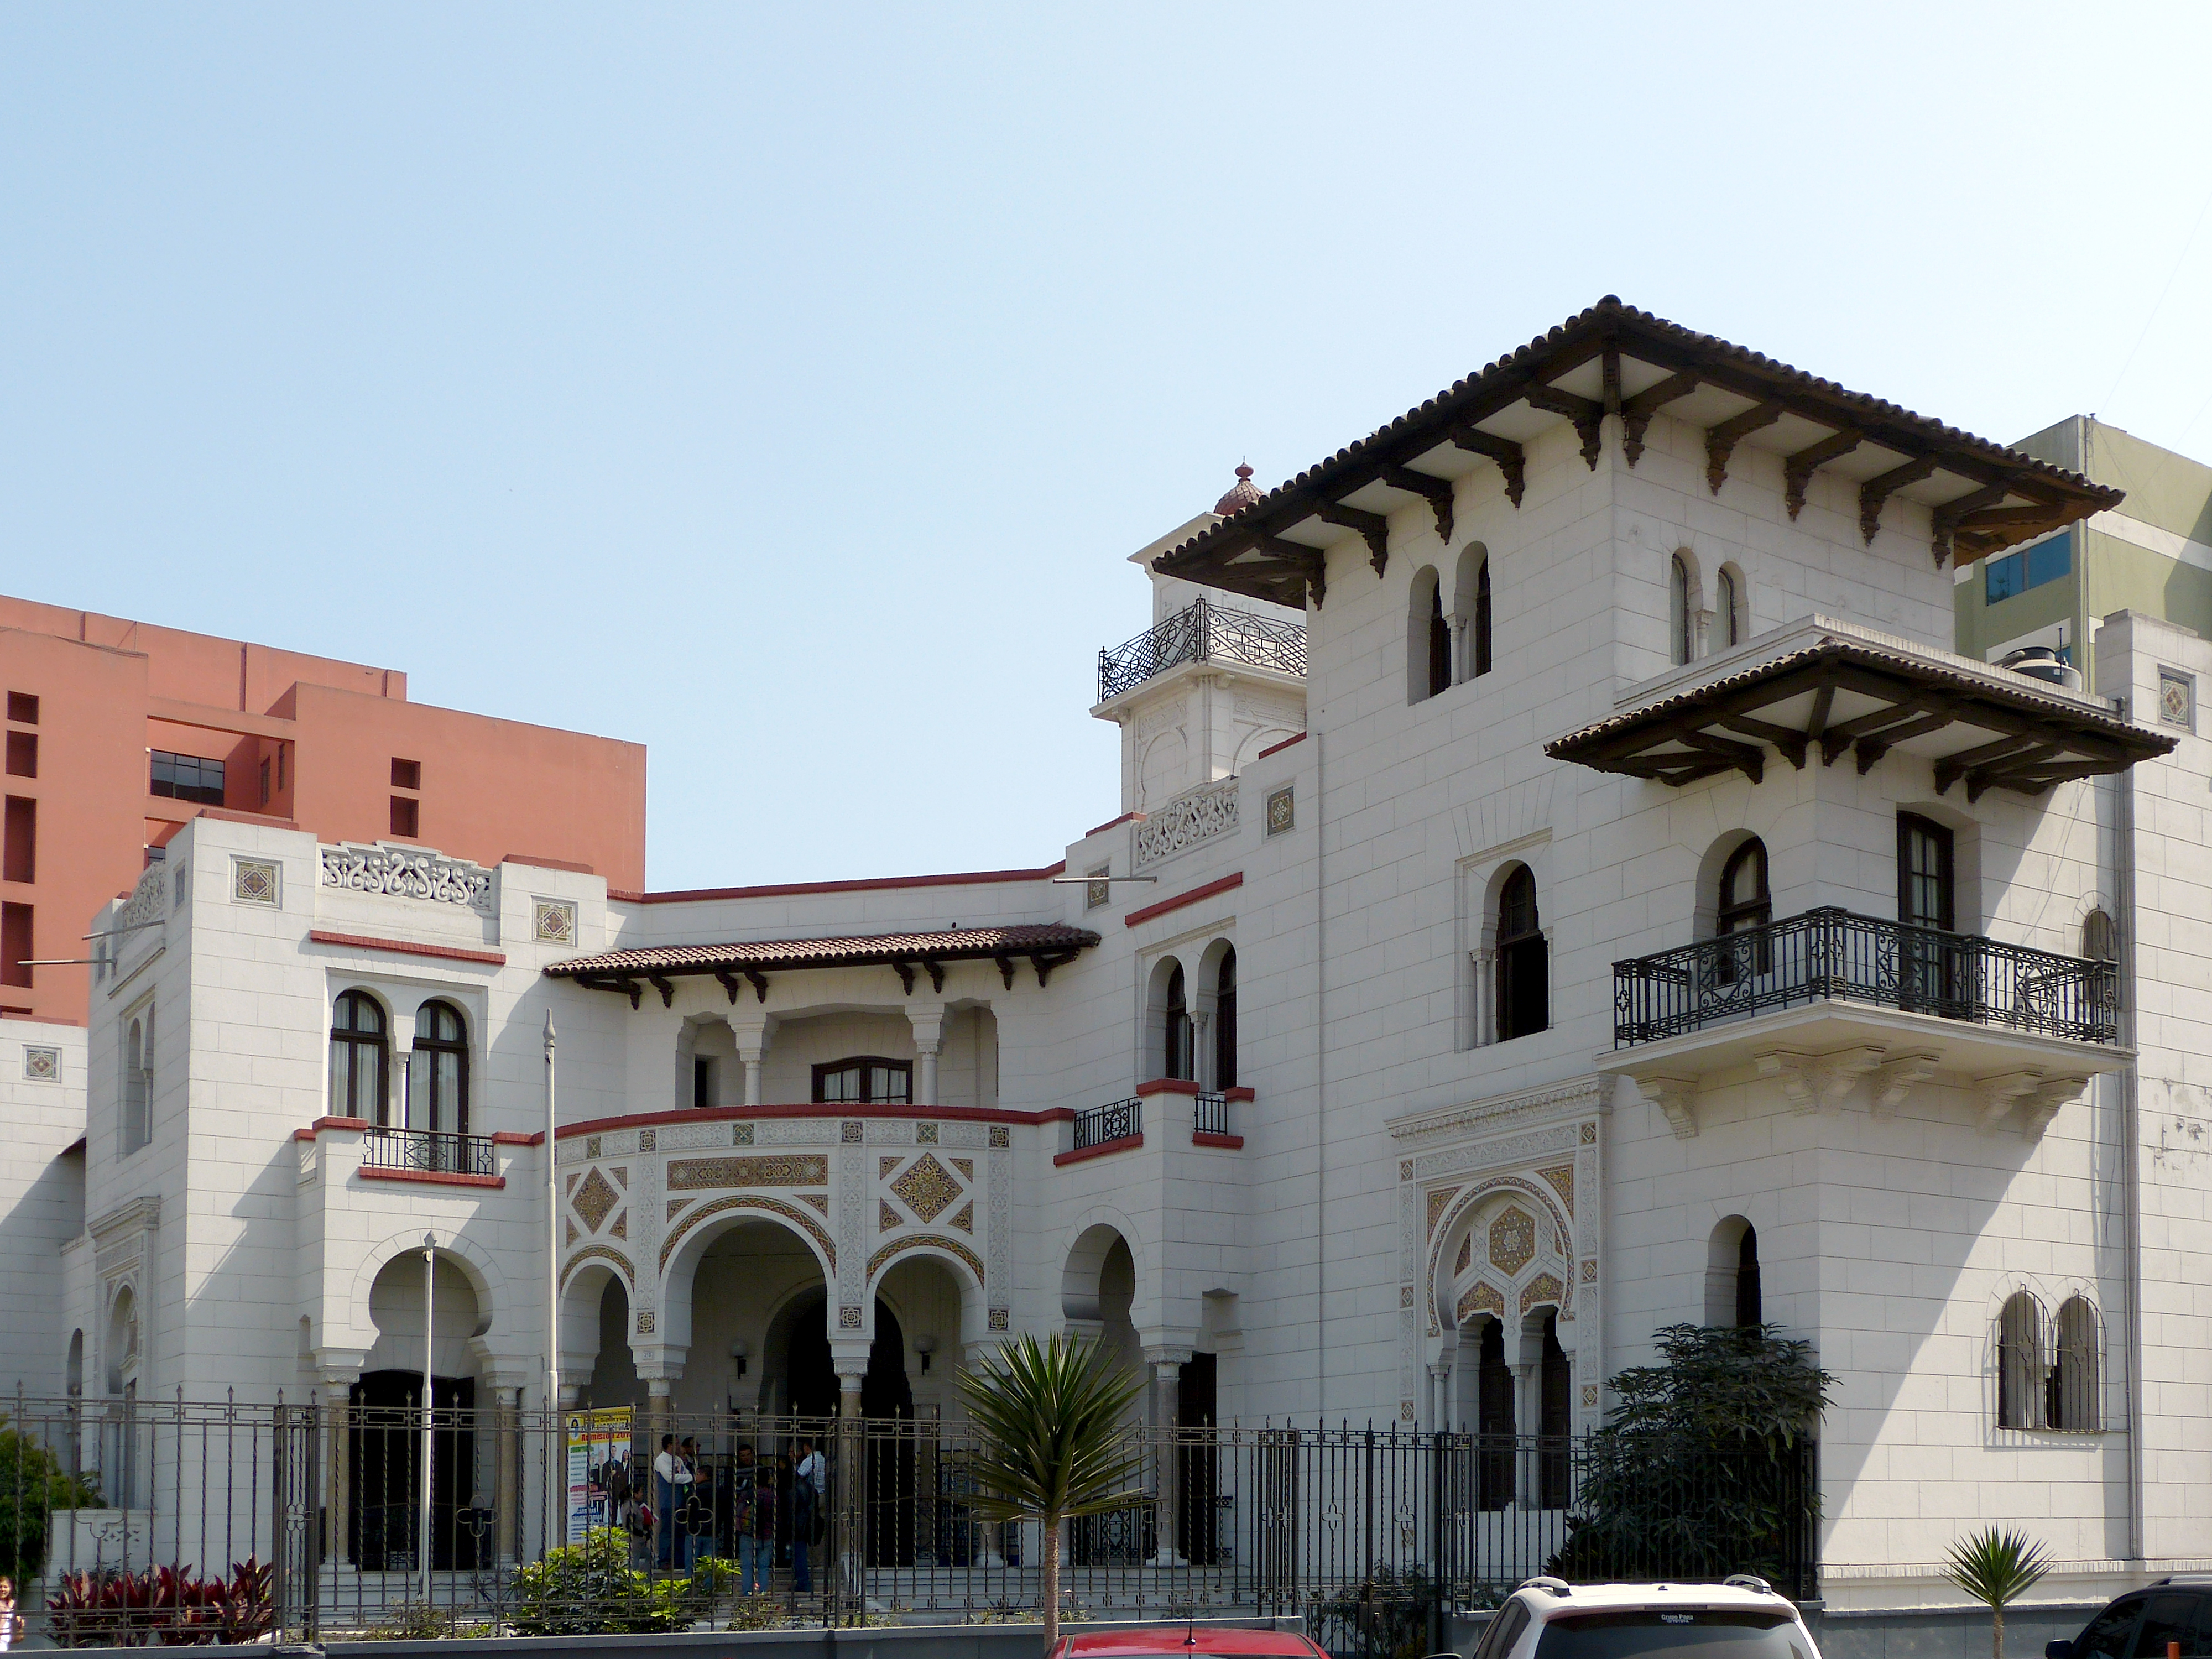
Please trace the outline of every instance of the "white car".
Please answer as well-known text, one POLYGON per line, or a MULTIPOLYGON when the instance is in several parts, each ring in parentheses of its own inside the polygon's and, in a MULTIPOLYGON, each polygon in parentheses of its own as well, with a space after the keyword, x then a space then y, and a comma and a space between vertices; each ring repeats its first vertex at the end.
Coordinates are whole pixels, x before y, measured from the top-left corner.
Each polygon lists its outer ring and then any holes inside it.
POLYGON ((1719 1584, 1660 1583, 1571 1585, 1553 1577, 1532 1578, 1514 1592, 1486 1627, 1469 1659, 1820 1659, 1819 1651, 1794 1604, 1757 1577, 1742 1574, 1719 1584))

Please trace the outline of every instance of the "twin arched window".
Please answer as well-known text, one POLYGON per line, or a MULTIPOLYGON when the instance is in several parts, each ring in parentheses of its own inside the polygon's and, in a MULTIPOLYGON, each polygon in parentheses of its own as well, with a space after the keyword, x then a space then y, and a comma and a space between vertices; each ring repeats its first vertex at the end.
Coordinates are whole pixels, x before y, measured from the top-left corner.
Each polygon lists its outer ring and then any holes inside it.
POLYGON ((2045 1429, 2065 1432, 2094 1432, 2101 1429, 2099 1383, 2101 1334, 2096 1310, 2087 1299, 2076 1294, 2061 1304, 2057 1319, 2047 1323, 2041 1306, 2029 1292, 2021 1290, 2008 1298, 2000 1313, 1997 1330, 1998 1426, 2014 1429, 2045 1429))
POLYGON ((1223 1091, 1237 1085, 1237 1001, 1235 952, 1232 946, 1225 950, 1218 971, 1216 1012, 1214 1016, 1215 1088, 1223 1091))
MULTIPOLYGON (((1218 1091, 1237 1086, 1237 1052, 1236 959, 1234 949, 1224 945, 1214 974, 1211 1028, 1206 1037, 1210 1045, 1213 1072, 1210 1080, 1200 1077, 1201 1019, 1194 1018, 1192 989, 1182 963, 1170 959, 1159 1007, 1161 1021, 1156 1078, 1188 1081, 1205 1081, 1207 1088, 1218 1091)), ((1205 1007, 1202 978, 1197 1003, 1202 1013, 1205 1007)))
POLYGON ((416 1013, 411 1072, 405 1091, 404 1125, 394 1125, 391 1097, 391 1027, 386 1010, 369 992, 356 989, 341 994, 334 1006, 330 1049, 330 1114, 366 1121, 378 1127, 403 1127, 452 1134, 468 1133, 469 1059, 465 1024, 459 1012, 449 1003, 436 1000, 422 1004, 416 1013))
POLYGON ((1490 673, 1492 659, 1491 579, 1487 553, 1476 543, 1460 554, 1450 611, 1445 610, 1440 576, 1433 568, 1425 568, 1415 574, 1411 593, 1408 635, 1408 701, 1414 703, 1441 694, 1456 683, 1490 673))
POLYGON ((154 1089, 155 1013, 149 1006, 143 1013, 131 1019, 125 1037, 120 1107, 120 1156, 127 1156, 148 1144, 151 1137, 151 1110, 154 1089))
POLYGON ((1179 963, 1173 967, 1168 979, 1164 1012, 1161 1078, 1188 1080, 1194 1078, 1195 1056, 1185 975, 1179 963))
POLYGON ((1498 1040, 1502 1042, 1540 1031, 1548 1027, 1548 948, 1540 927, 1534 876, 1526 865, 1517 866, 1504 882, 1498 897, 1496 939, 1498 1040))

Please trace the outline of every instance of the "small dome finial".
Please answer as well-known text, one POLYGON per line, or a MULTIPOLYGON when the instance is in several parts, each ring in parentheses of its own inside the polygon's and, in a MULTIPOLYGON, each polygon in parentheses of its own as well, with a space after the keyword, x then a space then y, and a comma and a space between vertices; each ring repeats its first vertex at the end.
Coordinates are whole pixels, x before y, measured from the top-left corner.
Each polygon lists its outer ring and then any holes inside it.
POLYGON ((1240 464, 1235 470, 1237 483, 1218 500, 1212 511, 1218 515, 1230 516, 1261 499, 1261 493, 1252 482, 1253 470, 1248 464, 1240 464))

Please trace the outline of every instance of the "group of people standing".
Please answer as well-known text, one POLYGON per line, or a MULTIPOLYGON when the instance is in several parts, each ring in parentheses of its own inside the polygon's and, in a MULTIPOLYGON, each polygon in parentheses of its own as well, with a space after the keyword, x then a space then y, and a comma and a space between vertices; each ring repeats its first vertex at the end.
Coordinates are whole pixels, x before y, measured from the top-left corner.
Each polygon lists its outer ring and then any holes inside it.
POLYGON ((665 1434, 653 1464, 657 1559, 661 1568, 689 1572, 697 1555, 714 1553, 716 1538, 726 1534, 733 1541, 740 1594, 766 1594, 781 1548, 787 1547, 795 1593, 812 1590, 810 1555, 827 1510, 828 1464, 810 1437, 798 1437, 795 1453, 785 1450, 762 1462, 750 1442, 739 1442, 727 1474, 726 1506, 702 1465, 695 1438, 665 1434))

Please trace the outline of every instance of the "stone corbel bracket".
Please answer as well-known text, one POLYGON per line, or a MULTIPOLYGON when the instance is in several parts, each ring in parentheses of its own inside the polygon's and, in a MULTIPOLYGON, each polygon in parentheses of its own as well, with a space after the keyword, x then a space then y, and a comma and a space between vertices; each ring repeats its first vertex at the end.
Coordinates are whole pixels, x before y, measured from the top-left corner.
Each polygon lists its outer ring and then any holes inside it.
POLYGON ((1912 1054, 1883 1060, 1870 1074, 1869 1111, 1877 1119, 1888 1119, 1905 1103, 1913 1085, 1930 1080, 1936 1073, 1939 1058, 1933 1054, 1912 1054))
POLYGON ((1875 1046, 1854 1046, 1814 1056, 1787 1051, 1770 1051, 1753 1057, 1759 1075, 1778 1079, 1793 1110, 1804 1115, 1842 1103, 1859 1079, 1881 1068, 1886 1051, 1875 1046))
POLYGON ((2039 1069, 2031 1068, 1978 1079, 1974 1083, 1978 1128, 1990 1132, 2015 1103, 2021 1109, 2021 1128, 2024 1138, 2039 1140, 2059 1109, 2081 1097, 2088 1086, 2088 1078, 2074 1076, 2048 1078, 2039 1069))
POLYGON ((1695 1079, 1668 1076, 1645 1076, 1635 1079, 1641 1092, 1661 1109, 1677 1139, 1686 1139, 1695 1137, 1699 1131, 1694 1111, 1695 1079))

